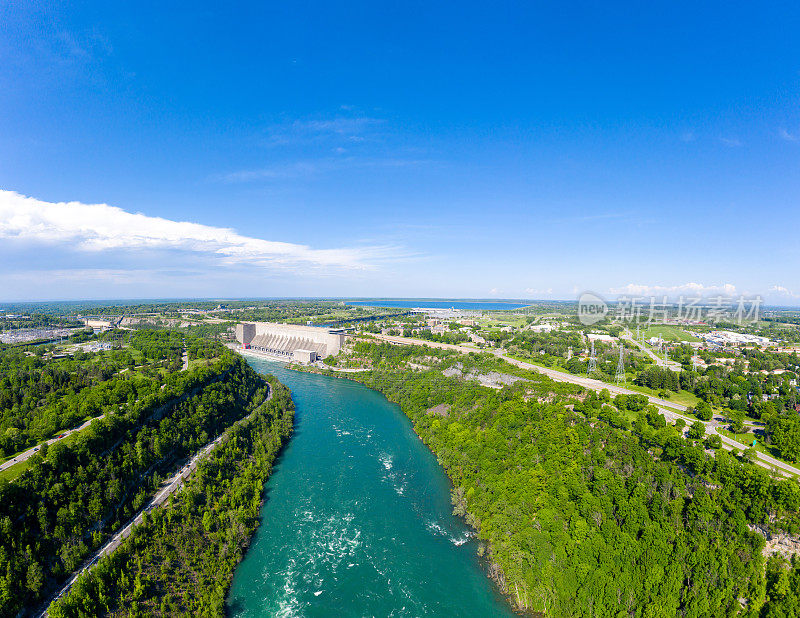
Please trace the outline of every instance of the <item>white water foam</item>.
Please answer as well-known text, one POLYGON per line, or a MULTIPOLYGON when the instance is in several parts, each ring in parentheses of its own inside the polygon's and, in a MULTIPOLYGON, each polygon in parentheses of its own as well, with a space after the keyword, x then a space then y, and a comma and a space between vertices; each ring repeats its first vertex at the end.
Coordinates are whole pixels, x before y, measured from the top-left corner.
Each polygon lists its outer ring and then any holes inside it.
POLYGON ((362 544, 361 531, 354 523, 355 514, 351 512, 341 515, 337 513, 326 516, 320 516, 319 512, 301 507, 296 511, 298 531, 304 542, 288 557, 286 570, 280 573, 282 586, 277 590, 277 598, 273 600, 274 615, 284 618, 293 618, 304 614, 308 603, 300 600, 306 595, 312 594, 316 597, 323 593, 324 574, 335 574, 342 563, 353 566, 356 552, 362 544))
POLYGON ((471 540, 476 534, 472 531, 466 531, 458 536, 450 535, 438 522, 432 521, 426 522, 426 528, 435 535, 446 537, 454 546, 460 546, 471 540))
POLYGON ((387 471, 392 469, 393 463, 393 458, 390 454, 383 453, 379 456, 379 460, 383 466, 387 471))

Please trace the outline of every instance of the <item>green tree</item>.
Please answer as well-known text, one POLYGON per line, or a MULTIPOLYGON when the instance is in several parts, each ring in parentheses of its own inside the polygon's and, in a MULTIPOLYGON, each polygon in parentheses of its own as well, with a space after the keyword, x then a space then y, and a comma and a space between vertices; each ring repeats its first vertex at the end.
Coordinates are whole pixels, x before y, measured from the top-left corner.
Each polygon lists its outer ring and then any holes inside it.
POLYGON ((698 440, 702 439, 705 433, 705 425, 700 421, 694 421, 687 432, 687 436, 689 439, 698 440))
POLYGON ((29 566, 27 571, 26 582, 27 588, 32 592, 34 596, 38 594, 42 587, 43 583, 43 575, 41 567, 38 562, 32 562, 29 566))

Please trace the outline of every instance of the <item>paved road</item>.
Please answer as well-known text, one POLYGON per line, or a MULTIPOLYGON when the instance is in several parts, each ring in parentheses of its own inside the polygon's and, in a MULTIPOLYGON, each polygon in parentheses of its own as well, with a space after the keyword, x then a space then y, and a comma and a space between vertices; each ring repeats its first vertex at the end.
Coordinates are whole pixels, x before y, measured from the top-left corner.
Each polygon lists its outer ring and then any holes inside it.
MULTIPOLYGON (((516 366, 543 374, 557 381, 572 383, 596 391, 605 389, 614 394, 639 395, 643 394, 636 391, 590 378, 575 375, 553 369, 532 364, 506 356, 502 350, 498 351, 483 350, 492 352, 496 356, 516 366)), ((425 345, 437 348, 454 350, 464 353, 480 351, 466 346, 433 342, 419 339, 375 334, 375 338, 398 344, 425 345)), ((679 413, 688 410, 687 406, 652 396, 646 395, 649 401, 660 409, 672 422, 678 418, 684 419, 689 425, 697 420, 679 413)), ((766 454, 756 451, 757 464, 768 469, 776 469, 784 475, 800 475, 800 469, 778 460, 766 454)), ((718 416, 705 423, 706 433, 719 435, 726 450, 736 449, 743 451, 749 447, 717 432, 717 427, 727 424, 722 417, 718 416)))
MULTIPOLYGON (((557 381, 572 383, 586 388, 598 391, 606 389, 615 394, 643 394, 636 391, 590 378, 576 375, 550 368, 532 364, 506 356, 503 351, 482 350, 460 345, 439 343, 418 339, 384 335, 372 335, 383 340, 400 344, 427 345, 431 347, 456 350, 463 353, 478 352, 489 352, 513 365, 543 374, 557 381)), ((650 401, 656 405, 671 408, 680 411, 687 411, 687 406, 652 396, 647 396, 650 401)))
MULTIPOLYGON (((27 460, 37 452, 40 450, 41 444, 27 450, 13 458, 0 465, 0 471, 27 460)), ((78 427, 72 429, 66 430, 57 436, 45 442, 49 445, 53 444, 70 435, 86 428, 90 425, 92 421, 104 418, 106 415, 105 414, 95 417, 86 421, 78 427)))
MULTIPOLYGON (((47 615, 47 608, 54 601, 66 594, 77 579, 85 572, 91 569, 99 560, 115 551, 131 533, 134 527, 140 524, 143 520, 144 514, 164 504, 169 497, 181 488, 186 478, 196 469, 199 464, 221 441, 227 435, 227 430, 205 446, 193 456, 189 462, 162 484, 162 488, 156 494, 140 512, 110 539, 75 572, 55 596, 50 599, 38 615, 41 618, 47 615)), ((272 397, 271 387, 265 403, 272 397)))
POLYGON ((682 370, 682 366, 675 361, 667 360, 666 365, 663 357, 658 356, 649 348, 640 342, 633 338, 632 333, 626 329, 624 331, 623 338, 631 342, 647 354, 657 365, 662 367, 666 366, 674 371, 680 372, 682 370))

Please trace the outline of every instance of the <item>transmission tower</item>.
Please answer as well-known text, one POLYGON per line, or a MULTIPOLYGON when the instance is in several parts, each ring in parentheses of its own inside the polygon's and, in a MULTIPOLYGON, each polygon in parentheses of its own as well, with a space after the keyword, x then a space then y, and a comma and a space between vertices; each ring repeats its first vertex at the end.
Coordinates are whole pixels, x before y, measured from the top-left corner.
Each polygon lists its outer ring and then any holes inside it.
POLYGON ((622 383, 626 383, 626 376, 624 366, 624 346, 620 340, 619 351, 619 358, 615 376, 615 383, 619 384, 622 383))
POLYGON ((591 342, 591 351, 590 355, 588 368, 587 373, 587 377, 590 377, 592 373, 596 370, 596 363, 595 350, 594 339, 591 342))
POLYGON ((698 362, 698 358, 695 354, 692 358, 692 370, 696 372, 699 366, 698 362))

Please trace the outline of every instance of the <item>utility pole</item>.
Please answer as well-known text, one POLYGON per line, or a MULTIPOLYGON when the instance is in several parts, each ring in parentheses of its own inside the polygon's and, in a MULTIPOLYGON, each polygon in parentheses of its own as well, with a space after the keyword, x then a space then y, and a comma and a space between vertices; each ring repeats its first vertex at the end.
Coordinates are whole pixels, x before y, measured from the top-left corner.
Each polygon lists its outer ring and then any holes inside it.
POLYGON ((618 384, 622 383, 626 383, 626 376, 624 366, 624 347, 622 342, 620 339, 619 348, 619 358, 615 376, 615 383, 618 384))
POLYGON ((594 340, 591 340, 591 351, 590 355, 588 368, 587 373, 587 377, 590 377, 592 373, 596 370, 596 364, 595 349, 594 340))

